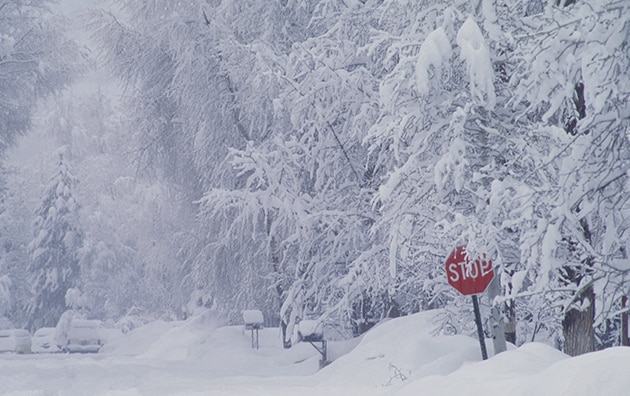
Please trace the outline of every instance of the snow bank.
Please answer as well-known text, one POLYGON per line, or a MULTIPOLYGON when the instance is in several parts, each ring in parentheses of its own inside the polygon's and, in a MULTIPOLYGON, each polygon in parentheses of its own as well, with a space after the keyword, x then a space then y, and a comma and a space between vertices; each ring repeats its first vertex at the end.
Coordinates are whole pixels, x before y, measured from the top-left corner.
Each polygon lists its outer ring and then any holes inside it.
MULTIPOLYGON (((436 325, 435 317, 441 311, 430 311, 381 323, 364 335, 357 347, 351 352, 332 363, 317 374, 323 383, 369 385, 375 387, 394 385, 412 377, 451 373, 467 362, 481 360, 479 342, 470 337, 460 335, 452 336, 434 336, 436 325)), ((486 344, 491 354, 492 348, 491 342, 486 344)))
POLYGON ((466 365, 446 376, 432 376, 412 380, 398 391, 398 395, 415 395, 419 394, 442 395, 464 394, 468 396, 506 394, 514 396, 537 395, 563 395, 580 396, 613 395, 618 396, 627 395, 630 389, 630 379, 627 374, 630 360, 630 348, 616 348, 571 358, 545 344, 531 343, 514 350, 500 354, 486 361, 466 365))
POLYGON ((240 373, 255 375, 267 375, 283 368, 286 375, 303 375, 315 373, 318 368, 318 354, 310 345, 300 344, 288 350, 283 349, 279 329, 273 328, 258 330, 259 340, 259 350, 253 350, 251 346, 251 331, 241 326, 226 326, 227 320, 215 311, 208 310, 185 321, 167 323, 158 321, 136 329, 110 342, 102 348, 101 353, 116 356, 133 356, 143 360, 155 360, 177 362, 194 362, 215 374, 228 375, 240 373))
POLYGON ((111 337, 105 345, 101 348, 100 353, 117 356, 138 356, 145 353, 159 340, 163 337, 165 333, 181 324, 181 322, 173 322, 155 321, 135 329, 126 334, 121 333, 116 337, 111 337))
POLYGON ((179 325, 172 328, 167 331, 139 357, 149 359, 178 360, 185 360, 193 358, 199 358, 204 355, 206 344, 216 329, 226 325, 227 321, 224 317, 217 312, 209 310, 202 313, 179 325))
MULTIPOLYGON (((527 395, 622 396, 629 394, 630 378, 627 374, 630 360, 630 348, 616 348, 572 358, 544 344, 530 343, 481 361, 478 340, 464 335, 434 336, 436 310, 390 320, 375 327, 360 338, 341 343, 330 342, 336 354, 348 352, 318 372, 319 355, 309 344, 300 343, 287 350, 283 349, 279 329, 266 328, 260 331, 260 349, 251 349, 251 333, 242 326, 222 326, 223 319, 215 313, 208 312, 185 321, 172 323, 154 322, 122 335, 105 346, 102 353, 85 355, 51 354, 0 354, 0 394, 12 396, 57 394, 106 396, 137 395, 169 396, 174 395, 298 395, 302 396, 341 395, 385 396, 394 395, 500 395, 523 396, 527 395)), ((492 342, 486 343, 492 356, 492 342)))
POLYGON ((573 358, 545 344, 539 343, 528 343, 519 348, 512 347, 506 352, 494 356, 491 339, 485 341, 491 358, 482 362, 478 340, 464 335, 446 336, 433 336, 435 312, 425 312, 383 323, 367 333, 355 349, 323 369, 314 376, 320 384, 340 386, 382 388, 390 390, 385 394, 406 395, 503 395, 569 395, 573 396, 602 395, 613 395, 620 396, 630 394, 630 378, 627 374, 630 363, 630 348, 614 348, 573 358))

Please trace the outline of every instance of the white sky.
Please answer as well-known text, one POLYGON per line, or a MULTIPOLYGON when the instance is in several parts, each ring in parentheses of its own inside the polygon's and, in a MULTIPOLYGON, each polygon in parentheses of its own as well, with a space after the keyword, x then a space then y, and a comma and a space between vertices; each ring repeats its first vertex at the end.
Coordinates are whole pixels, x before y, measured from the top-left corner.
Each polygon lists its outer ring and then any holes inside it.
MULTIPOLYGON (((85 51, 96 61, 97 55, 94 45, 90 37, 90 33, 86 27, 85 15, 86 11, 96 8, 109 11, 115 8, 110 0, 60 0, 58 4, 53 5, 52 10, 68 18, 69 25, 66 32, 69 37, 81 45, 85 51)), ((110 74, 97 65, 97 69, 91 71, 77 81, 69 90, 70 95, 78 97, 95 94, 102 91, 114 101, 121 94, 117 85, 110 74)))

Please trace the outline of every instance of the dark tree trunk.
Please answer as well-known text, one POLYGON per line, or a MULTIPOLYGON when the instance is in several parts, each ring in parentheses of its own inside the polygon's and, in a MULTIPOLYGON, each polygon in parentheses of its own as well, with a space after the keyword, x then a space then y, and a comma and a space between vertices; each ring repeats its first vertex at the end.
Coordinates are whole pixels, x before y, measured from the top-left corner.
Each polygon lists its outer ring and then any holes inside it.
MULTIPOLYGON (((569 307, 565 314, 562 324, 563 329, 564 347, 564 352, 571 356, 575 356, 594 351, 595 345, 595 340, 593 324, 595 316, 595 293, 592 285, 580 290, 574 297, 574 304, 581 307, 588 306, 583 310, 572 307, 569 307)), ((568 266, 564 268, 565 274, 565 280, 568 285, 578 286, 586 276, 592 273, 593 260, 592 256, 582 260, 580 267, 572 267, 568 266)), ((589 223, 586 218, 582 218, 579 222, 585 240, 590 243, 592 239, 589 223)))
POLYGON ((575 301, 589 305, 585 310, 569 309, 566 313, 562 323, 564 340, 564 352, 572 357, 594 351, 595 345, 595 341, 593 323, 595 315, 595 294, 592 286, 588 286, 575 301))
POLYGON ((506 312, 506 321, 504 325, 504 332, 506 341, 516 345, 516 319, 514 301, 510 301, 505 304, 506 312))
POLYGON ((283 348, 287 349, 292 347, 291 338, 287 339, 287 325, 286 321, 282 320, 281 321, 281 329, 283 344, 283 348))
MULTIPOLYGON (((621 316, 621 346, 630 346, 628 331, 628 312, 624 311, 621 316)), ((621 300, 622 311, 627 307, 627 302, 628 298, 624 295, 621 300)))

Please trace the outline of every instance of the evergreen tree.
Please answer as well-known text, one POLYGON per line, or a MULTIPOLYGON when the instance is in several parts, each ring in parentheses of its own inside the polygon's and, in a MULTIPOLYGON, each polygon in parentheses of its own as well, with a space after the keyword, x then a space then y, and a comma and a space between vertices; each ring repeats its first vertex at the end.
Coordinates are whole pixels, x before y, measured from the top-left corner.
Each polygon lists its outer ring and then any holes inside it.
MULTIPOLYGON (((64 20, 53 15, 49 6, 52 2, 48 0, 12 0, 0 2, 0 160, 5 161, 7 150, 15 144, 17 139, 31 129, 35 111, 39 100, 54 95, 70 84, 85 67, 78 45, 64 36, 64 20)), ((0 175, 0 215, 2 219, 0 279, 4 278, 4 291, 10 295, 10 306, 5 313, 12 323, 22 324, 26 316, 24 306, 30 296, 24 265, 29 232, 23 233, 23 223, 18 220, 26 217, 14 212, 15 208, 9 206, 17 201, 16 192, 6 190, 4 184, 9 173, 3 163, 0 175), (17 215, 17 221, 11 217, 17 215)), ((20 187, 17 197, 24 191, 20 187)))
POLYGON ((29 246, 31 260, 28 270, 33 278, 34 297, 29 307, 29 315, 28 328, 34 329, 44 326, 55 326, 59 318, 66 309, 65 297, 68 289, 72 288, 79 275, 79 267, 77 253, 82 244, 83 235, 79 225, 78 212, 79 207, 73 196, 72 190, 76 184, 76 180, 68 168, 63 149, 59 149, 56 173, 50 180, 46 194, 33 222, 34 237, 29 246))

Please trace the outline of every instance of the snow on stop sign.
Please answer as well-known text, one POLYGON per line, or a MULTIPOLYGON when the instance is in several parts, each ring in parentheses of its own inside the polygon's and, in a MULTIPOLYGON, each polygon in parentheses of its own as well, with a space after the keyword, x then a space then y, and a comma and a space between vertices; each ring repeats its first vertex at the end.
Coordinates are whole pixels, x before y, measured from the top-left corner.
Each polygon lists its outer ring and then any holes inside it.
POLYGON ((491 261, 480 258, 473 261, 468 258, 466 254, 466 246, 457 246, 451 253, 446 261, 446 270, 448 283, 464 295, 478 294, 484 292, 494 277, 494 272, 491 261))

